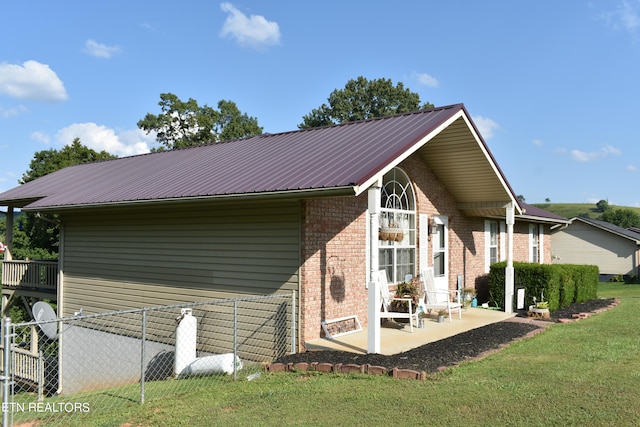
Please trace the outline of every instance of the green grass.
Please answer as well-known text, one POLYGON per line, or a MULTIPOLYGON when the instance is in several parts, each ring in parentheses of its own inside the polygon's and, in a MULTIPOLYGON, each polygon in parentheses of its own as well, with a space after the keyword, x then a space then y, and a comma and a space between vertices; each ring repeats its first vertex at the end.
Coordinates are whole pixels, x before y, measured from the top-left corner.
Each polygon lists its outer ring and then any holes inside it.
MULTIPOLYGON (((102 426, 330 426, 346 425, 361 426, 418 425, 433 424, 475 426, 501 425, 506 426, 612 426, 636 425, 640 417, 640 332, 636 313, 640 312, 640 285, 602 283, 599 289, 599 297, 619 297, 622 303, 616 308, 574 323, 553 325, 537 336, 516 343, 480 361, 466 363, 433 376, 424 382, 370 376, 296 373, 265 374, 257 380, 232 382, 206 378, 192 380, 188 391, 175 396, 163 391, 164 382, 153 383, 151 395, 143 406, 135 403, 135 387, 130 402, 113 411, 92 407, 91 413, 66 419, 63 425, 102 426)), ((99 395, 99 405, 106 405, 107 390, 97 393, 66 397, 66 401, 83 401, 99 395)))
MULTIPOLYGON (((595 204, 562 203, 536 203, 532 205, 569 219, 583 215, 588 214, 590 219, 600 219, 602 212, 598 211, 595 204)), ((640 214, 640 208, 624 206, 610 205, 611 209, 628 209, 636 212, 640 214)))

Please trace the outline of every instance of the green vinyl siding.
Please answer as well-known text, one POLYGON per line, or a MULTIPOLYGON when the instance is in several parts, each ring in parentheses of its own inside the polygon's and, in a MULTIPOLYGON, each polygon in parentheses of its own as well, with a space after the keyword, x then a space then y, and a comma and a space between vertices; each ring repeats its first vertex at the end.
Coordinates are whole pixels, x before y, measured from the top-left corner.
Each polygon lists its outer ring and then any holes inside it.
POLYGON ((64 229, 63 269, 64 273, 63 296, 64 315, 70 315, 81 308, 88 313, 253 295, 262 295, 282 291, 298 290, 300 257, 300 204, 294 201, 234 203, 223 202, 166 204, 154 206, 100 209, 96 208, 65 212, 62 217, 64 229))

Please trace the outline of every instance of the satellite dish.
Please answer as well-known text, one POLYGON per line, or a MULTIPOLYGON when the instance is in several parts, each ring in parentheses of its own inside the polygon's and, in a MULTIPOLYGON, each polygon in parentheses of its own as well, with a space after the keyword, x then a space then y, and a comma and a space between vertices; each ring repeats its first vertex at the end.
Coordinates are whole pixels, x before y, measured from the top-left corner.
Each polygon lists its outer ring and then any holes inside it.
POLYGON ((53 309, 50 305, 43 301, 37 301, 33 306, 32 310, 35 320, 42 331, 48 338, 53 340, 57 338, 57 323, 53 322, 48 322, 56 319, 56 314, 53 309), (40 322, 46 322, 48 323, 38 323, 40 322))

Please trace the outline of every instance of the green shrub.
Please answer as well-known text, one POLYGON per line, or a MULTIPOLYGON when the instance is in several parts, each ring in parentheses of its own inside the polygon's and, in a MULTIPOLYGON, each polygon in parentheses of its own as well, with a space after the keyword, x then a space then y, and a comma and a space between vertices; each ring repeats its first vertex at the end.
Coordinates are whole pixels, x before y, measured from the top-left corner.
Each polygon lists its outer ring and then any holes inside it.
MULTIPOLYGON (((539 302, 543 299, 548 302, 549 308, 552 312, 562 307, 566 307, 575 302, 583 302, 597 298, 597 288, 599 272, 597 266, 588 266, 564 264, 538 264, 518 262, 514 262, 514 289, 525 288, 525 306, 533 305, 533 297, 539 302)), ((500 306, 504 306, 504 290, 506 262, 502 262, 491 265, 489 283, 490 299, 500 306)), ((514 294, 514 311, 517 299, 514 294)))

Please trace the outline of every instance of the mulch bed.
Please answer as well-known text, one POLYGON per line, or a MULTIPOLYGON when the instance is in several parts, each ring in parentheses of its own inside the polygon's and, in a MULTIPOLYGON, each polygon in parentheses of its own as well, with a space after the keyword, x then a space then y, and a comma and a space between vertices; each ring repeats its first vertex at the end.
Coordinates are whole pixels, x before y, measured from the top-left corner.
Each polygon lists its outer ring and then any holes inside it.
POLYGON ((435 373, 450 366, 454 366, 464 361, 481 358, 506 346, 511 343, 542 331, 545 327, 554 322, 566 322, 586 317, 590 314, 600 312, 616 305, 617 299, 597 299, 557 310, 551 314, 551 319, 544 321, 527 319, 527 312, 521 312, 514 318, 471 330, 394 355, 368 354, 361 354, 339 351, 312 351, 284 356, 266 368, 271 371, 288 370, 296 369, 301 370, 314 369, 318 370, 347 372, 354 371, 366 372, 369 367, 376 367, 375 373, 392 373, 397 377, 424 379, 426 373, 435 373))

